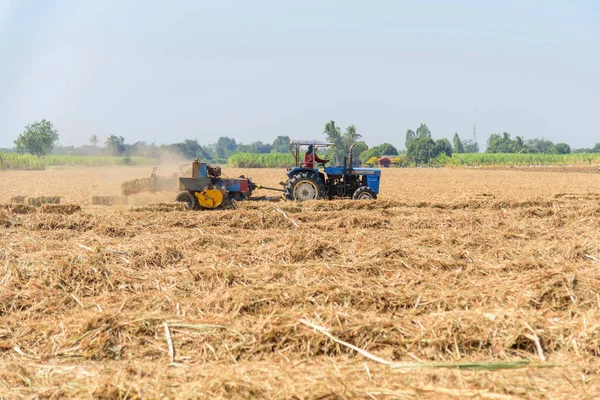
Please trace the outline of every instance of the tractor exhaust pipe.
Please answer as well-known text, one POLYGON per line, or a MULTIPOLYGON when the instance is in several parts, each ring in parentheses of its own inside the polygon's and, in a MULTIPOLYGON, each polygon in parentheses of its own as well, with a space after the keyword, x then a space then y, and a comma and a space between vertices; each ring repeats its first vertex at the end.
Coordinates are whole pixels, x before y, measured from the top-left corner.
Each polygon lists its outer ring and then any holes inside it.
POLYGON ((354 143, 350 146, 348 159, 349 161, 349 168, 347 169, 352 170, 353 168, 353 149, 356 143, 354 143))
POLYGON ((193 161, 192 166, 192 177, 197 179, 199 178, 200 166, 200 161, 201 160, 197 159, 193 161))

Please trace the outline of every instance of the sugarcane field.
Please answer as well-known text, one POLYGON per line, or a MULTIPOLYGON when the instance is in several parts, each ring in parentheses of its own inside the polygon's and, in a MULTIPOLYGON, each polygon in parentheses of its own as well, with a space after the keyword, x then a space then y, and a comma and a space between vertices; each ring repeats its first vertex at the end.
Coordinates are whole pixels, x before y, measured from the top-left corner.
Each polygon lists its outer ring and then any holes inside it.
MULTIPOLYGON (((493 399, 530 398, 595 398, 599 392, 599 336, 600 191, 596 174, 505 169, 387 169, 382 172, 380 195, 376 200, 236 201, 229 207, 212 210, 189 210, 187 203, 175 202, 176 191, 143 192, 123 197, 123 182, 148 177, 148 167, 108 167, 3 172, 0 182, 0 397, 7 398, 341 398, 470 398, 493 399)), ((223 178, 245 176, 274 188, 286 174, 278 169, 224 169, 223 178)))

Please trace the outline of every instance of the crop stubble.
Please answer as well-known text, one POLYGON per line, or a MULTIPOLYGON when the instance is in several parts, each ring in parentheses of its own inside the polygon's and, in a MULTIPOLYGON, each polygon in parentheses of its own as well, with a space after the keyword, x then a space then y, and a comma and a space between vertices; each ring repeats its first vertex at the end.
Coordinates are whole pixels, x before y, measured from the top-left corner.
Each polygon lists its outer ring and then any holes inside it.
MULTIPOLYGON (((27 171, 30 182, 47 182, 47 186, 28 185, 29 191, 23 191, 23 177, 17 172, 2 173, 1 201, 7 204, 12 196, 62 196, 62 202, 80 204, 84 210, 68 215, 30 211, 20 214, 8 206, 0 209, 0 392, 7 396, 131 398, 183 397, 337 398, 490 398, 591 397, 598 392, 599 321, 600 193, 598 176, 580 174, 458 170, 384 170, 381 201, 373 202, 244 203, 236 210, 208 212, 155 211, 91 205, 91 195, 118 195, 118 182, 99 178, 114 173, 110 169, 27 171), (526 359, 538 364, 542 358, 558 367, 498 371, 394 370, 372 362, 299 322, 301 318, 331 329, 334 336, 384 358, 399 362, 512 361, 526 359), (175 352, 172 366, 165 334, 165 322, 175 352)), ((281 171, 253 170, 254 180, 273 187, 281 178, 281 171)), ((143 178, 143 169, 124 169, 114 176, 143 178)), ((173 198, 172 194, 138 196, 138 201, 173 198)), ((232 177, 249 171, 224 170, 232 177)))

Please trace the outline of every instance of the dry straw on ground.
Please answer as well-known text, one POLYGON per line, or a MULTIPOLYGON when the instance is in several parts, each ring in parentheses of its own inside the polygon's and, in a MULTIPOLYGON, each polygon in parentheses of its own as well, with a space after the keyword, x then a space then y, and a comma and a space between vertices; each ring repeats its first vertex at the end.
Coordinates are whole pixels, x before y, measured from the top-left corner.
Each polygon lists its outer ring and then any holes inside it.
MULTIPOLYGON (((9 204, 0 209, 0 390, 8 397, 185 398, 470 398, 493 399, 534 398, 591 398, 600 391, 600 295, 599 189, 593 187, 588 174, 572 174, 562 182, 555 174, 503 171, 385 170, 382 200, 375 202, 243 203, 235 210, 188 212, 161 212, 176 207, 167 204, 129 210, 89 207, 73 214, 15 213, 9 204)), ((251 171, 267 186, 270 172, 251 171)), ((223 171, 232 177, 239 171, 223 171)))

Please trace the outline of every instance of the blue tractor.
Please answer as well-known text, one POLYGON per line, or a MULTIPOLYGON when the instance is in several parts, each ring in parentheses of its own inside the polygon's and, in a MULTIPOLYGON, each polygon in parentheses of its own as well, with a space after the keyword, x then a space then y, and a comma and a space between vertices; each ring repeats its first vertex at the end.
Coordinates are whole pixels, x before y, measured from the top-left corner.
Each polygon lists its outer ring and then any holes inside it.
POLYGON ((295 157, 295 167, 288 169, 287 174, 288 179, 285 184, 284 195, 286 199, 300 201, 323 199, 346 198, 357 200, 375 200, 379 192, 381 170, 372 168, 354 168, 352 152, 354 145, 351 146, 348 156, 344 158, 343 166, 325 166, 327 160, 320 160, 316 154, 319 148, 329 148, 335 144, 317 140, 298 140, 290 141, 290 151, 295 157), (308 154, 302 158, 305 148, 308 154), (321 164, 317 161, 326 161, 321 164))

